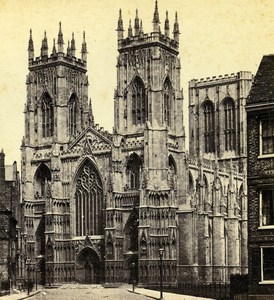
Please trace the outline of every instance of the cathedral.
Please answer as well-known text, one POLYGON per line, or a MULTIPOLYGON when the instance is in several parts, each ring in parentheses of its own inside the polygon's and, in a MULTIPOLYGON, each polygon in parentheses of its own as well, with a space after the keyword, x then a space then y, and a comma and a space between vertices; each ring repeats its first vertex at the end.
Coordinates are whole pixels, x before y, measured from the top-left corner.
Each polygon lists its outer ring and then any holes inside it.
POLYGON ((121 9, 118 17, 117 36, 118 53, 117 64, 117 84, 114 97, 114 129, 111 134, 95 123, 91 103, 88 97, 87 56, 87 46, 84 32, 80 58, 76 57, 76 50, 74 34, 66 50, 64 46, 61 22, 57 40, 49 54, 46 32, 42 42, 40 55, 35 58, 33 38, 30 31, 28 51, 27 97, 25 107, 25 133, 22 144, 22 198, 24 209, 25 253, 24 266, 31 278, 48 285, 65 282, 96 283, 120 283, 136 280, 140 286, 159 284, 159 248, 163 253, 163 284, 175 284, 186 281, 223 283, 229 281, 230 274, 243 274, 247 272, 247 240, 246 133, 245 104, 253 78, 249 72, 239 72, 234 74, 198 80, 194 79, 189 82, 189 151, 186 150, 183 120, 183 93, 180 86, 179 25, 176 12, 174 22, 170 26, 168 12, 165 18, 163 31, 160 27, 158 4, 156 0, 151 33, 144 33, 137 11, 134 22, 125 33, 121 9))

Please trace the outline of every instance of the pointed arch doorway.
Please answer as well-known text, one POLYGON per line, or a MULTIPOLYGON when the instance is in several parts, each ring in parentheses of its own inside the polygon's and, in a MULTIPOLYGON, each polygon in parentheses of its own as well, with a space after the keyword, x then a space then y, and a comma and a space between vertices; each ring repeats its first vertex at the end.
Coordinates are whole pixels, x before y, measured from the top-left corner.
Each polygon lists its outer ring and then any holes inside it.
POLYGON ((101 271, 100 264, 100 259, 97 253, 93 248, 89 247, 84 247, 79 253, 76 259, 75 278, 76 281, 80 283, 87 284, 91 284, 100 283, 100 275, 101 271))

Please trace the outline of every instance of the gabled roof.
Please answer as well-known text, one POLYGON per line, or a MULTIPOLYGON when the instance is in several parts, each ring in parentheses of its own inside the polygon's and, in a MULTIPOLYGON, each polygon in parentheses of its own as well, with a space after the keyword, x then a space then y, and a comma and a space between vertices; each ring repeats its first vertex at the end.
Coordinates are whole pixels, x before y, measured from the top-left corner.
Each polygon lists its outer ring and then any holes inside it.
POLYGON ((247 99, 247 105, 251 104, 262 103, 274 103, 274 56, 273 54, 271 55, 267 55, 263 56, 257 72, 254 79, 249 95, 247 99))

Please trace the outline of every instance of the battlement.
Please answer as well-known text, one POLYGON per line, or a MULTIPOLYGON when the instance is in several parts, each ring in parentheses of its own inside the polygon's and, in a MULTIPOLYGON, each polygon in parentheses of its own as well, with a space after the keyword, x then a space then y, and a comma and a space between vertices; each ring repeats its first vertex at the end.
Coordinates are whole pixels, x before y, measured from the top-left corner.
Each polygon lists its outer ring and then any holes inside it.
POLYGON ((67 55, 64 53, 55 53, 57 54, 52 54, 48 57, 36 57, 35 61, 34 59, 29 60, 29 70, 32 70, 40 67, 41 66, 45 66, 46 64, 50 65, 58 63, 61 64, 68 64, 80 69, 84 71, 86 71, 86 62, 82 61, 80 58, 72 57, 71 55, 67 55))
POLYGON ((128 37, 124 39, 118 40, 118 50, 119 52, 123 52, 123 51, 131 48, 132 47, 140 46, 141 47, 146 46, 157 43, 163 46, 167 47, 171 49, 177 54, 179 53, 179 42, 176 41, 165 35, 160 33, 161 32, 153 32, 151 33, 145 34, 141 34, 136 36, 128 37))
POLYGON ((217 85, 231 83, 240 80, 252 80, 253 76, 251 72, 247 71, 240 71, 240 72, 210 77, 203 78, 199 79, 193 79, 189 81, 189 88, 200 87, 210 85, 217 85))

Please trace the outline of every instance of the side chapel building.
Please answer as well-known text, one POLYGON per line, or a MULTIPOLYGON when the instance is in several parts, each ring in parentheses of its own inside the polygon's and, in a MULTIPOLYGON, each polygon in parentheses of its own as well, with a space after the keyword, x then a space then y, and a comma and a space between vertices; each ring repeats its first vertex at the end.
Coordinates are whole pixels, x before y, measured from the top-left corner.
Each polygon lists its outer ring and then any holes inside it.
POLYGON ((49 54, 46 33, 42 42, 40 57, 35 57, 33 41, 30 33, 28 52, 29 70, 27 77, 27 100, 25 106, 25 134, 22 145, 22 184, 25 220, 27 267, 33 279, 38 269, 38 279, 45 283, 78 281, 88 283, 103 282, 127 282, 129 277, 137 279, 141 286, 159 283, 159 248, 163 248, 163 269, 164 283, 174 283, 185 280, 192 280, 204 282, 227 282, 231 273, 245 273, 247 266, 247 229, 245 113, 244 107, 253 77, 249 72, 240 72, 229 76, 208 78, 204 80, 192 80, 189 85, 190 153, 185 151, 185 133, 183 123, 183 94, 180 86, 179 27, 176 13, 173 28, 170 28, 168 12, 161 32, 158 4, 156 0, 152 33, 144 33, 137 11, 133 26, 130 21, 126 38, 120 10, 117 32, 118 39, 117 84, 114 99, 114 132, 110 134, 94 123, 91 103, 88 99, 87 48, 84 32, 81 53, 81 58, 77 58, 74 34, 65 52, 61 23, 56 44, 49 54))

